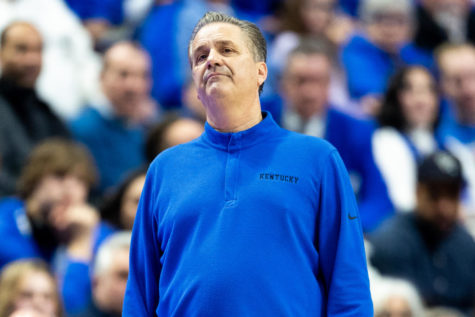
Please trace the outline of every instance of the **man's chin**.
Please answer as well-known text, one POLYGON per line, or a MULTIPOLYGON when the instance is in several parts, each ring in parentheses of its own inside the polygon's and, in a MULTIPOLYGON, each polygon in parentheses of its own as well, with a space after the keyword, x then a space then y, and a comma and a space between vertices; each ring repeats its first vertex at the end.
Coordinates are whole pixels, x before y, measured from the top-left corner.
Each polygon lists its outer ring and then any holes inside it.
POLYGON ((207 96, 208 98, 217 99, 223 98, 227 96, 227 90, 224 86, 219 83, 213 83, 213 84, 208 86, 206 90, 207 96))

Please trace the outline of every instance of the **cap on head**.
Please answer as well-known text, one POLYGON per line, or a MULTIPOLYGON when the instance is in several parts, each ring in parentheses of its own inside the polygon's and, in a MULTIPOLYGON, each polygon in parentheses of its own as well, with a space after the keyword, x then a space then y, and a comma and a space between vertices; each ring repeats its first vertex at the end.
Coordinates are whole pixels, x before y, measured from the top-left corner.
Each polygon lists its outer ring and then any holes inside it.
POLYGON ((463 178, 461 165, 457 158, 448 152, 444 151, 440 151, 426 157, 421 163, 418 168, 418 181, 421 183, 448 183, 460 186, 463 184, 463 178))

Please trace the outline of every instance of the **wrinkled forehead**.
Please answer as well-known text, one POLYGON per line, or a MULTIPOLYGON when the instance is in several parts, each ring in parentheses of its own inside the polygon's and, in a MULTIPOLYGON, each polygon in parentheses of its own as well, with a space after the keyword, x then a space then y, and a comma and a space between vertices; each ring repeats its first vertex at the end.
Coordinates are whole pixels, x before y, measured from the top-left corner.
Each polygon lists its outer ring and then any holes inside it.
POLYGON ((214 22, 204 26, 197 32, 195 36, 191 41, 189 47, 189 54, 190 56, 198 49, 219 43, 226 43, 233 44, 239 46, 246 46, 252 53, 251 46, 251 41, 245 32, 241 30, 239 26, 229 23, 223 22, 214 22))

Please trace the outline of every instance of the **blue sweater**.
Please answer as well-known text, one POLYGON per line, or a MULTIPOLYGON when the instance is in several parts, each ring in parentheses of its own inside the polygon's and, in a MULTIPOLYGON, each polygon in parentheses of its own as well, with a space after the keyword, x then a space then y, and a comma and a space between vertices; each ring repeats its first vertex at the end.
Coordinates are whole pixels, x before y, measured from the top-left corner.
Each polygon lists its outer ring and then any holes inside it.
POLYGON ((145 133, 143 127, 127 125, 125 121, 118 118, 107 118, 102 115, 95 109, 91 107, 86 107, 70 124, 70 129, 75 139, 84 144, 90 151, 94 159, 100 174, 100 178, 99 191, 103 192, 117 185, 133 170, 141 166, 145 163, 144 145, 145 139, 145 133))
POLYGON ((172 148, 160 154, 150 167, 138 209, 133 231, 130 259, 130 270, 124 304, 123 316, 352 316, 373 316, 366 264, 362 230, 354 195, 344 166, 336 150, 324 140, 287 131, 278 127, 270 115, 266 114, 264 120, 250 129, 235 133, 219 133, 206 123, 204 134, 195 141, 172 148))

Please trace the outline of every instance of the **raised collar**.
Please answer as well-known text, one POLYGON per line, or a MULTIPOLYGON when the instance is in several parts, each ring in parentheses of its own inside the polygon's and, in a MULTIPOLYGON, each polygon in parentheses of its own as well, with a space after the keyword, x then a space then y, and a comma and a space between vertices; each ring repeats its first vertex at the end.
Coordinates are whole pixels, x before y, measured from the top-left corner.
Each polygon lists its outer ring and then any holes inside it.
POLYGON ((205 125, 205 131, 202 137, 204 141, 212 146, 226 151, 237 150, 255 145, 262 142, 268 141, 270 136, 281 130, 274 120, 269 112, 262 112, 263 120, 256 125, 246 130, 237 132, 229 132, 225 133, 217 131, 206 122, 205 125))

